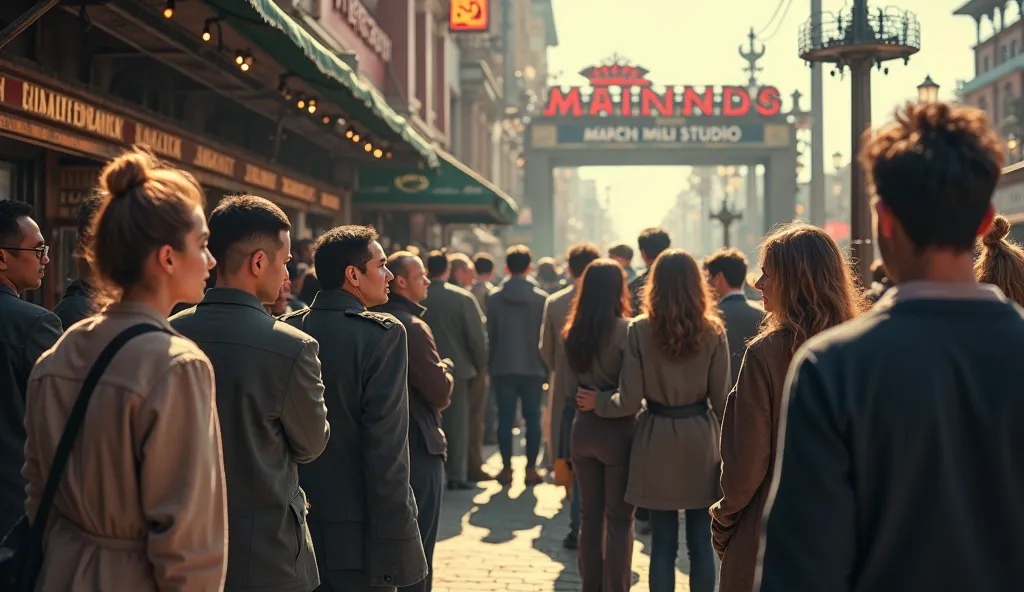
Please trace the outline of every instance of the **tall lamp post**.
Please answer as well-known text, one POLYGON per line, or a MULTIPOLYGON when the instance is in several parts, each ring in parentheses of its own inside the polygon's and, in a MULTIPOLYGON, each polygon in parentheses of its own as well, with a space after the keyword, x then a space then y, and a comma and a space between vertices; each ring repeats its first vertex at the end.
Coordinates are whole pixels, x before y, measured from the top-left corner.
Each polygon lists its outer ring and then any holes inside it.
POLYGON ((835 13, 814 14, 800 29, 799 50, 800 57, 810 63, 830 63, 836 65, 831 74, 844 73, 848 67, 852 76, 851 159, 851 243, 863 286, 870 285, 870 267, 874 254, 871 226, 871 214, 865 181, 856 155, 860 152, 862 133, 870 128, 871 74, 872 66, 889 73, 882 63, 901 58, 905 63, 920 50, 920 28, 916 16, 912 12, 890 8, 886 10, 869 11, 867 0, 853 0, 853 6, 835 13))
POLYGON ((708 217, 712 220, 717 220, 721 223, 723 230, 723 244, 725 248, 731 247, 730 234, 730 228, 733 223, 742 219, 742 212, 733 211, 729 207, 727 198, 723 198, 722 204, 718 212, 712 214, 708 217))

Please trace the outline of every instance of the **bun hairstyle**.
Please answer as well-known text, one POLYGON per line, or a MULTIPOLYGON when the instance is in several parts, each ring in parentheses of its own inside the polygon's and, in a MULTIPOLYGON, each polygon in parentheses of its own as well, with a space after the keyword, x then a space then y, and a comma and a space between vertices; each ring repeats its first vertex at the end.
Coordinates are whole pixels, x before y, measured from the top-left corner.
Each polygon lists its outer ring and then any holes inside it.
POLYGON ((979 255, 974 264, 975 277, 979 282, 995 285, 1010 299, 1024 307, 1024 251, 1015 241, 1007 238, 1011 225, 1003 216, 997 215, 989 228, 979 241, 979 255))
POLYGON ((982 238, 982 241, 985 246, 997 246, 999 242, 1003 240, 1009 233, 1010 225, 1006 218, 1001 215, 997 215, 993 220, 991 225, 982 238))
POLYGON ((144 282, 145 262, 152 253, 164 245, 180 250, 184 247, 183 239, 194 227, 195 208, 205 205, 201 187, 192 175, 161 162, 151 152, 136 146, 132 150, 110 161, 100 174, 97 193, 101 202, 91 229, 92 240, 86 249, 85 256, 93 272, 92 280, 100 305, 119 300, 124 290, 144 282))

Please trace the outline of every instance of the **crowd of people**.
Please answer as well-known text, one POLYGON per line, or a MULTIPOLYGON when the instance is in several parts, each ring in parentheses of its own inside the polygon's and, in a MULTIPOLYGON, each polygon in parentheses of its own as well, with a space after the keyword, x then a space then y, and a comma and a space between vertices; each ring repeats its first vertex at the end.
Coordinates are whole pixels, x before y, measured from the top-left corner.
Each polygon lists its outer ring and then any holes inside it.
POLYGON ((507 249, 503 280, 492 256, 384 250, 373 227, 341 226, 293 247, 290 220, 273 202, 250 194, 225 198, 208 215, 197 180, 138 148, 108 163, 95 196, 79 209, 80 274, 52 313, 20 298, 41 285, 49 250, 28 204, 0 201, 0 528, 11 531, 0 550, 0 579, 11 590, 430 590, 442 496, 486 480, 537 486, 550 476, 569 490, 570 524, 564 545, 576 550, 583 592, 624 592, 630 588, 635 528, 651 532, 650 590, 674 591, 681 511, 693 592, 771 590, 1015 589, 1023 579, 1024 521, 1018 502, 1024 487, 1024 401, 1017 394, 1016 358, 1024 342, 1024 251, 1007 238, 1010 226, 992 206, 1004 146, 978 110, 935 104, 908 107, 867 141, 860 157, 873 190, 880 261, 872 285, 860 288, 846 253, 822 229, 798 222, 775 227, 761 245, 756 303, 748 299, 748 262, 740 251, 725 248, 699 262, 654 227, 637 238, 645 272, 635 274, 629 245, 574 245, 566 255, 568 279, 522 244, 507 249), (525 472, 515 474, 513 433, 518 422, 525 428, 525 472), (496 476, 484 470, 483 446, 494 439, 503 467, 496 476), (32 539, 44 548, 41 566, 22 560, 32 539))

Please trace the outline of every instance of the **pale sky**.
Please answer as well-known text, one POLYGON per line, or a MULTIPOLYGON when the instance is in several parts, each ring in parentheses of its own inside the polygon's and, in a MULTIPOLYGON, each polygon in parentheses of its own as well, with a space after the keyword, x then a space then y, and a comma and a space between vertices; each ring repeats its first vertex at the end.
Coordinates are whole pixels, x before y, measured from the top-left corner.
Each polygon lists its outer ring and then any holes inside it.
MULTIPOLYGON (((549 72, 561 74, 562 85, 578 85, 586 81, 576 73, 616 52, 651 71, 647 76, 657 84, 699 85, 746 84, 745 61, 738 54, 740 44, 747 48, 749 28, 764 29, 780 1, 774 0, 553 0, 559 46, 548 49, 549 72)), ((940 85, 940 98, 952 98, 957 80, 971 80, 974 72, 972 47, 977 37, 973 19, 951 14, 966 0, 886 0, 873 3, 872 7, 893 5, 916 13, 921 26, 921 49, 905 67, 901 61, 888 62, 889 74, 872 71, 872 118, 876 125, 886 120, 898 104, 917 97, 916 87, 929 75, 940 85)), ((633 241, 641 228, 659 224, 689 175, 685 167, 587 167, 579 170, 582 177, 595 178, 603 200, 606 185, 611 187, 611 214, 621 239, 633 241), (637 199, 644 199, 643 207, 637 207, 637 199)), ((760 82, 778 87, 785 98, 784 110, 789 111, 791 91, 799 89, 804 95, 800 106, 810 110, 810 70, 798 56, 798 29, 810 16, 810 0, 781 0, 790 6, 784 20, 777 19, 761 36, 766 39, 760 82)), ((829 66, 824 65, 825 170, 832 169, 832 154, 837 151, 850 158, 850 80, 829 76, 829 66)), ((841 0, 822 0, 824 11, 839 10, 852 2, 841 0)), ((805 156, 803 182, 810 176, 810 151, 805 156)), ((1009 23, 1018 18, 1014 3, 1010 3, 1009 23)), ((987 23, 982 30, 984 36, 989 34, 987 23)))

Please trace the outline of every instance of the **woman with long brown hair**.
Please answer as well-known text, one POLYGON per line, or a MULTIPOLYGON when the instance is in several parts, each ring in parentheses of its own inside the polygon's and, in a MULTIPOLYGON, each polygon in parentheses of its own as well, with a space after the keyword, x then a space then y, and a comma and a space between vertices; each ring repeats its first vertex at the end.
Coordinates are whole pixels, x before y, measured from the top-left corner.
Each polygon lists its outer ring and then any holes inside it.
POLYGON ((630 298, 622 265, 610 259, 597 259, 586 267, 563 331, 564 349, 569 369, 569 383, 577 390, 577 413, 571 430, 571 455, 580 497, 580 526, 578 560, 583 592, 627 592, 631 585, 631 569, 634 507, 625 501, 629 457, 635 422, 634 416, 605 419, 594 413, 597 407, 606 408, 612 394, 618 386, 630 308, 630 298))
POLYGON ((758 334, 748 346, 735 387, 729 395, 722 426, 721 449, 723 464, 721 479, 723 498, 712 507, 712 536, 716 551, 722 559, 720 592, 749 592, 753 589, 761 520, 775 462, 776 442, 784 384, 789 364, 797 348, 812 336, 855 317, 863 309, 863 299, 856 286, 847 260, 834 240, 820 228, 801 223, 794 223, 779 228, 766 238, 761 248, 761 275, 754 286, 762 292, 766 317, 758 334))
POLYGON ((100 313, 72 326, 52 349, 42 355, 31 374, 27 394, 25 462, 23 473, 27 480, 27 515, 32 522, 47 514, 39 509, 49 480, 59 485, 46 523, 45 556, 36 591, 179 590, 216 591, 224 588, 227 559, 226 489, 212 365, 199 347, 173 330, 167 318, 176 303, 201 301, 214 260, 207 248, 208 234, 201 187, 190 174, 159 163, 151 154, 135 150, 111 161, 100 175, 100 206, 86 250, 100 313), (131 337, 129 343, 113 355, 79 416, 76 405, 94 366, 110 345, 131 337), (62 475, 49 475, 58 445, 68 423, 81 425, 62 475))
POLYGON ((669 249, 660 254, 652 265, 643 297, 642 315, 633 320, 628 329, 619 390, 597 414, 608 418, 634 415, 646 400, 646 409, 639 417, 630 455, 628 483, 625 498, 627 503, 649 509, 652 537, 650 591, 667 592, 675 591, 675 567, 678 549, 679 510, 686 510, 686 539, 690 562, 690 589, 694 592, 712 592, 715 582, 713 553, 709 534, 710 524, 708 509, 719 497, 719 427, 730 382, 730 357, 725 331, 697 261, 683 250, 669 249))
POLYGON ((974 268, 976 279, 980 282, 996 286, 1010 299, 1024 307, 1024 250, 1015 242, 1007 238, 1010 230, 1010 223, 1002 216, 997 214, 988 230, 979 242, 980 254, 975 262, 974 268))

